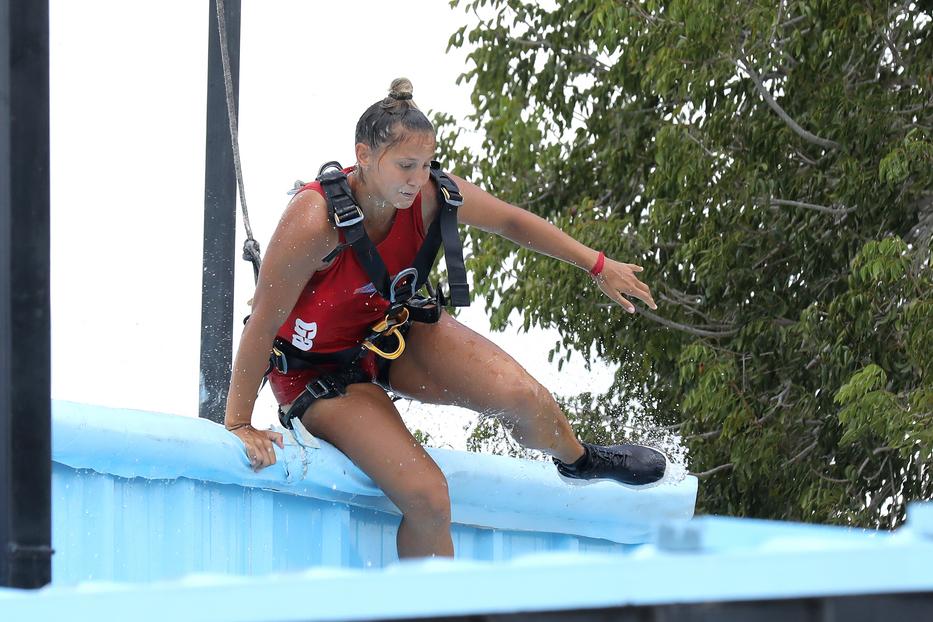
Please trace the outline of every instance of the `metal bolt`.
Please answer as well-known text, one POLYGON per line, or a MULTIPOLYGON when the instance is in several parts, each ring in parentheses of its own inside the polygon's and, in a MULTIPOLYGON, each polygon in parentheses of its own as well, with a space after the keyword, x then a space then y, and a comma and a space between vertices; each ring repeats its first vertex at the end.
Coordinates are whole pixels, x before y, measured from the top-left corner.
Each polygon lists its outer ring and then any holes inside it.
POLYGON ((659 550, 670 552, 695 553, 703 550, 703 531, 700 523, 684 520, 686 521, 669 521, 659 525, 655 535, 655 544, 659 550))

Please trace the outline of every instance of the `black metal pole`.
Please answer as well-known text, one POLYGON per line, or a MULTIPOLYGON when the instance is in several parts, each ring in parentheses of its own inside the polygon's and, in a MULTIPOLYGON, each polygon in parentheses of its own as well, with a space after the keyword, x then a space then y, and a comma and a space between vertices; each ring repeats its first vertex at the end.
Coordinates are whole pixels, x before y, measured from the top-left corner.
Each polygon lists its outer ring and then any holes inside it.
POLYGON ((51 458, 49 240, 49 10, 47 0, 0 0, 0 586, 38 588, 51 581, 51 458))
MULTIPOLYGON (((232 361, 233 299, 236 223, 236 178, 226 102, 225 87, 215 0, 208 0, 210 14, 208 75, 205 191, 200 369, 200 417, 222 423, 232 361)), ((225 18, 234 96, 238 108, 238 85, 241 5, 240 0, 225 0, 225 18)))

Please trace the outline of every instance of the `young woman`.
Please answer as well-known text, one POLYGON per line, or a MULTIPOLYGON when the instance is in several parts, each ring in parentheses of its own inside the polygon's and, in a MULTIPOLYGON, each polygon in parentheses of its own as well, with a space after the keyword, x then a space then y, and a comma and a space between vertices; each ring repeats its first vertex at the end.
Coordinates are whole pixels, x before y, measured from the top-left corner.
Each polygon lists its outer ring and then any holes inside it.
MULTIPOLYGON (((297 416, 309 432, 340 449, 383 490, 403 514, 397 537, 398 557, 452 556, 450 501, 444 474, 408 430, 385 390, 426 403, 456 405, 498 416, 522 445, 551 454, 560 474, 572 482, 611 479, 629 484, 651 483, 663 477, 666 462, 660 452, 634 445, 603 447, 580 443, 552 395, 501 349, 443 312, 435 323, 405 322, 400 309, 378 293, 354 249, 345 247, 348 217, 333 217, 320 183, 307 184, 289 203, 269 245, 261 269, 250 318, 242 334, 231 378, 224 425, 242 440, 254 470, 276 463, 273 443, 283 446, 282 434, 254 429, 250 424, 256 393, 267 370, 284 425, 297 416), (397 323, 403 330, 394 343, 405 348, 394 361, 361 346, 379 321, 387 335, 397 323)), ((407 79, 394 80, 388 97, 374 104, 361 116, 356 129, 356 166, 345 169, 348 188, 363 217, 362 224, 391 278, 411 266, 430 226, 438 216, 444 198, 430 169, 436 148, 434 127, 412 101, 412 85, 407 79)), ((615 261, 579 243, 536 215, 497 199, 465 180, 450 174, 463 197, 457 220, 591 272, 600 290, 631 313, 636 309, 624 296, 636 297, 656 309, 649 288, 635 276, 642 267, 615 261)))

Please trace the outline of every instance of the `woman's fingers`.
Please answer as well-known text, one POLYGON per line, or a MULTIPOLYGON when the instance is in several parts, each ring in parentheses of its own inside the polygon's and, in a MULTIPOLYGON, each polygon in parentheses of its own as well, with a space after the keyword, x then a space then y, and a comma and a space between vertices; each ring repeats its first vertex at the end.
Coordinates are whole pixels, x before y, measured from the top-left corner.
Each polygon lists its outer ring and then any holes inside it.
POLYGON ((251 467, 257 471, 260 467, 261 461, 260 451, 258 450, 254 435, 256 431, 250 426, 234 429, 233 434, 239 438, 244 445, 244 449, 251 467))
POLYGON ((640 281, 635 279, 633 284, 631 288, 631 293, 635 295, 644 300, 645 295, 650 297, 650 291, 647 285, 640 281))
POLYGON ((640 281, 633 275, 628 278, 627 277, 621 290, 623 293, 634 296, 650 305, 655 305, 649 289, 647 285, 640 281))
POLYGON ((635 311, 634 305, 623 296, 620 291, 610 285, 604 280, 600 280, 599 285, 603 292, 607 294, 609 297, 622 306, 630 313, 634 313, 635 311))
POLYGON ((284 449, 284 445, 283 436, 281 433, 268 430, 270 431, 265 431, 266 436, 272 441, 280 447, 284 449))
POLYGON ((621 264, 614 262, 613 270, 606 270, 597 280, 600 288, 604 293, 631 313, 635 312, 635 306, 623 296, 627 295, 632 296, 642 301, 652 309, 658 309, 649 287, 635 276, 635 273, 644 271, 643 267, 635 264, 621 264), (620 269, 615 266, 622 266, 627 269, 620 269))
POLYGON ((619 293, 616 298, 616 301, 620 304, 630 313, 635 313, 636 310, 634 305, 627 299, 619 293))
POLYGON ((649 289, 647 285, 639 281, 636 281, 637 285, 636 289, 631 293, 650 306, 651 308, 655 309, 657 308, 649 289))
POLYGON ((635 313, 635 306, 623 296, 630 295, 642 301, 652 309, 658 309, 648 286, 634 274, 643 272, 644 268, 636 264, 624 263, 607 260, 610 264, 597 279, 598 285, 604 293, 631 313, 635 313))
POLYGON ((246 451, 250 464, 254 471, 258 471, 268 466, 275 464, 277 460, 273 444, 277 444, 284 449, 284 443, 282 434, 277 432, 252 430, 247 437, 242 439, 244 443, 246 451))

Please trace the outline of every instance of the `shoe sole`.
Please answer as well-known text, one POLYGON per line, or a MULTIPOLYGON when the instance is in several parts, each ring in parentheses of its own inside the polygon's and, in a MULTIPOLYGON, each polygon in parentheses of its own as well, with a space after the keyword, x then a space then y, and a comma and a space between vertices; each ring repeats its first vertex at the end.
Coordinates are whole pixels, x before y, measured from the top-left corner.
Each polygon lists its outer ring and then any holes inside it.
MULTIPOLYGON (((574 486, 585 486, 602 482, 607 482, 634 489, 641 489, 659 486, 664 482, 664 476, 657 481, 643 484, 632 484, 609 478, 597 478, 587 479, 569 478, 558 472, 558 477, 567 484, 574 486)), ((667 474, 667 467, 665 470, 665 477, 667 474)))

